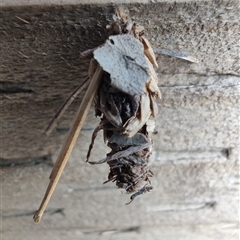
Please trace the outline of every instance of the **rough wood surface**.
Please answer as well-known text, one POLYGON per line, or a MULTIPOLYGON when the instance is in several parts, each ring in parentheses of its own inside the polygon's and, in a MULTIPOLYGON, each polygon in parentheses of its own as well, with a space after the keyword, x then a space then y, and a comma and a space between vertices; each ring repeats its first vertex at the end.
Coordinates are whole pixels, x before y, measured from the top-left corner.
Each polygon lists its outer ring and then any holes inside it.
MULTIPOLYGON (((131 14, 139 24, 145 26, 148 38, 153 47, 188 52, 199 59, 199 64, 191 63, 161 55, 157 56, 159 84, 163 96, 159 104, 159 111, 152 166, 155 176, 153 180, 154 191, 139 198, 127 208, 124 204, 128 196, 120 194, 112 184, 102 185, 107 176, 107 166, 89 166, 84 162, 93 129, 97 123, 92 111, 90 113, 77 145, 41 224, 33 227, 32 214, 37 208, 45 191, 52 165, 82 98, 80 95, 68 110, 56 130, 49 136, 44 135, 44 131, 51 119, 70 94, 86 76, 89 61, 80 59, 79 52, 98 46, 103 42, 106 36, 105 26, 111 18, 114 5, 97 5, 10 7, 1 9, 1 58, 0 83, 1 105, 0 117, 2 126, 0 134, 1 150, 1 165, 5 166, 1 171, 1 210, 3 239, 47 239, 77 239, 81 237, 85 239, 160 239, 203 239, 238 239, 239 217, 239 108, 240 82, 238 33, 239 29, 239 4, 237 0, 221 1, 136 4, 128 5, 131 14)), ((105 156, 107 151, 100 135, 91 160, 96 161, 105 156)))
MULTIPOLYGON (((107 165, 93 166, 86 164, 83 160, 85 155, 83 150, 88 148, 88 143, 84 140, 90 137, 90 133, 84 132, 81 136, 47 209, 39 225, 34 225, 31 217, 37 208, 48 183, 48 177, 52 169, 46 165, 26 167, 5 168, 2 177, 2 218, 3 239, 35 239, 37 235, 39 239, 44 240, 49 238, 54 239, 76 239, 81 238, 89 240, 98 239, 128 239, 133 240, 143 238, 148 240, 169 239, 192 240, 190 239, 209 240, 221 239, 230 240, 237 240, 239 235, 238 231, 239 201, 239 163, 232 161, 220 161, 216 158, 175 161, 155 162, 151 166, 156 176, 152 179, 153 191, 138 198, 129 206, 123 205, 128 201, 129 195, 122 194, 112 183, 101 185, 106 180, 108 169, 107 165)), ((104 150, 100 141, 96 141, 95 158, 104 150)), ((52 157, 56 158, 57 154, 52 157)))
MULTIPOLYGON (((89 48, 95 47, 102 43, 106 36, 105 26, 111 18, 113 10, 113 6, 83 6, 35 7, 2 8, 2 12, 1 43, 1 87, 2 109, 1 113, 2 129, 1 139, 3 151, 2 158, 7 159, 26 159, 32 157, 48 156, 62 140, 63 130, 68 128, 77 106, 81 100, 76 101, 67 113, 57 130, 49 137, 45 136, 44 131, 54 114, 68 96, 86 75, 88 61, 79 59, 79 53, 89 48)), ((130 12, 141 25, 145 26, 150 41, 155 48, 159 47, 171 50, 175 49, 192 53, 200 60, 200 64, 190 64, 184 61, 162 56, 158 56, 159 66, 160 87, 163 93, 163 100, 159 105, 161 113, 159 117, 159 128, 164 129, 162 122, 169 123, 170 113, 179 114, 179 118, 185 117, 187 126, 187 138, 192 139, 192 135, 200 133, 192 129, 190 124, 197 124, 201 119, 193 112, 192 107, 200 114, 204 123, 205 119, 211 123, 221 125, 212 121, 211 115, 219 114, 222 119, 224 114, 229 118, 233 119, 232 114, 236 116, 238 107, 237 103, 238 97, 239 71, 237 33, 239 28, 237 13, 237 1, 226 1, 219 4, 215 2, 205 2, 169 4, 165 3, 142 5, 129 5, 130 12)), ((169 137, 168 148, 174 151, 174 143, 182 146, 171 133, 160 133, 161 137, 169 137)), ((237 121, 233 121, 230 125, 225 122, 226 127, 222 130, 227 132, 227 128, 237 131, 237 121)), ((228 137, 236 142, 237 132, 236 132, 228 137)), ((207 132, 216 138, 216 127, 214 132, 207 132)), ((176 119, 177 125, 183 129, 180 123, 180 119, 176 119)), ((176 127, 172 126, 170 131, 177 131, 176 127)), ((201 141, 211 145, 206 138, 201 141)), ((93 128, 90 122, 87 128, 93 128)), ((190 142, 188 147, 193 148, 190 142)), ((162 145, 163 150, 167 147, 162 145)), ((226 143, 224 148, 228 148, 226 143)), ((90 118, 94 118, 92 114, 90 118)))

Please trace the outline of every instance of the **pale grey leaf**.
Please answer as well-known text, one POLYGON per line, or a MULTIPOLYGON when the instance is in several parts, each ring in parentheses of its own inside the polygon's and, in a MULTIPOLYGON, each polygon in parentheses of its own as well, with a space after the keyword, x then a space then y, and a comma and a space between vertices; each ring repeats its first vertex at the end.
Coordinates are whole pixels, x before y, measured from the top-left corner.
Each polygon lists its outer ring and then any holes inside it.
POLYGON ((104 45, 100 47, 94 51, 94 57, 99 63, 103 70, 109 73, 111 77, 111 85, 119 90, 124 92, 133 96, 143 94, 146 89, 145 85, 150 79, 151 74, 149 68, 149 64, 145 55, 142 43, 133 36, 129 34, 123 35, 110 36, 104 45))

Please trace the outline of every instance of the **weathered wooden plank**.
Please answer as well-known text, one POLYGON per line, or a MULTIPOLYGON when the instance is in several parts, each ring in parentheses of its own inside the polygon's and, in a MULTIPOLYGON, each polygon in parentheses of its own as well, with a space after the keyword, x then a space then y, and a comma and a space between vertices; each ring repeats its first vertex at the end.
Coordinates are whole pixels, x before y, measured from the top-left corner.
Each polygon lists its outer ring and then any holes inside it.
MULTIPOLYGON (((88 61, 79 59, 79 52, 97 46, 103 42, 106 36, 105 26, 113 13, 113 5, 35 6, 1 8, 1 58, 0 81, 1 109, 0 116, 2 128, 0 133, 1 151, 1 164, 7 166, 36 164, 36 167, 7 167, 0 170, 1 208, 1 224, 3 239, 76 239, 80 237, 87 239, 160 239, 199 239, 203 240, 222 239, 235 240, 239 238, 239 122, 239 46, 237 37, 239 26, 239 5, 237 0, 232 1, 181 1, 164 3, 138 4, 127 5, 137 22, 145 26, 148 37, 153 46, 173 50, 185 51, 194 55, 200 60, 197 65, 165 56, 158 55, 160 86, 164 98, 159 103, 159 115, 157 121, 158 135, 154 136, 154 146, 152 170, 155 174, 152 183, 154 187, 153 191, 138 198, 128 206, 124 205, 129 196, 120 193, 113 184, 102 185, 108 174, 107 165, 91 166, 84 162, 92 130, 97 123, 92 111, 74 151, 40 225, 33 227, 32 215, 39 205, 46 188, 51 170, 52 159, 56 159, 57 151, 62 141, 81 100, 81 95, 69 109, 57 129, 48 137, 44 135, 44 130, 55 113, 71 92, 85 77, 87 73, 88 61)), ((91 160, 98 161, 100 155, 104 156, 108 150, 99 135, 91 160)))
MULTIPOLYGON (((182 234, 186 232, 188 238, 199 234, 204 239, 209 239, 214 236, 226 237, 231 232, 233 239, 237 239, 237 232, 239 211, 238 207, 239 199, 239 163, 232 161, 214 161, 210 159, 191 161, 178 161, 154 162, 151 167, 155 174, 152 182, 155 190, 138 198, 128 206, 123 205, 128 201, 129 195, 121 194, 121 191, 116 189, 113 183, 102 185, 108 174, 107 164, 95 167, 85 164, 82 158, 84 157, 82 140, 87 138, 83 135, 79 140, 71 158, 44 216, 40 225, 32 227, 32 214, 37 207, 48 182, 47 176, 52 168, 44 164, 36 167, 19 167, 3 169, 2 184, 2 223, 4 236, 11 236, 15 234, 22 236, 30 234, 26 239, 31 239, 32 234, 37 234, 41 231, 46 231, 57 237, 59 233, 66 234, 75 234, 77 228, 84 238, 87 233, 89 238, 101 239, 95 233, 119 230, 121 235, 121 230, 138 227, 141 235, 155 233, 161 236, 173 236, 177 233, 182 234), (175 229, 174 233, 162 230, 161 226, 168 226, 169 231, 175 229), (14 220, 15 224, 13 229, 11 224, 14 220)), ((92 159, 97 159, 100 151, 95 151, 92 159)), ((101 150, 101 144, 97 143, 97 148, 101 150)), ((40 239, 45 239, 40 233, 40 239)))
MULTIPOLYGON (((158 129, 168 145, 159 141, 159 148, 178 152, 182 150, 201 149, 208 145, 212 148, 227 149, 235 149, 234 142, 237 138, 237 122, 239 90, 239 79, 233 76, 239 74, 237 32, 239 28, 237 15, 238 1, 222 1, 221 3, 212 1, 202 2, 194 2, 138 4, 128 5, 131 13, 139 23, 145 26, 151 43, 156 47, 189 52, 198 57, 200 63, 194 64, 160 55, 158 59, 160 67, 158 71, 163 94, 163 101, 159 103, 160 111, 158 129), (201 127, 195 127, 191 125, 204 124, 199 119, 213 125, 206 130, 209 134, 202 134, 201 127), (184 141, 179 144, 174 135, 180 129, 185 132, 184 141), (166 126, 173 113, 177 125, 166 126), (221 121, 217 121, 217 115, 221 116, 221 121), (224 125, 224 117, 228 118, 224 125), (221 134, 222 129, 225 134, 221 134)), ((68 128, 81 97, 77 100, 65 115, 58 129, 49 137, 45 137, 44 130, 54 114, 71 92, 86 75, 88 61, 79 60, 79 52, 97 46, 104 41, 106 36, 105 25, 111 18, 113 6, 99 5, 78 5, 76 6, 14 7, 4 8, 2 10, 1 42, 1 87, 2 109, 1 113, 2 131, 1 138, 3 159, 26 159, 33 157, 49 156, 61 142, 64 135, 61 130, 68 128)), ((92 128, 95 121, 91 114, 87 128, 92 128)))
POLYGON ((53 229, 49 231, 36 230, 33 232, 27 232, 23 233, 23 231, 17 234, 14 232, 7 232, 4 236, 8 239, 17 240, 21 237, 25 239, 33 239, 37 237, 42 240, 55 239, 59 239, 63 240, 84 238, 86 240, 113 240, 111 239, 120 240, 124 239, 137 240, 140 238, 148 240, 158 240, 159 238, 164 239, 175 240, 176 238, 180 240, 211 240, 215 239, 232 240, 239 240, 238 226, 230 224, 201 225, 193 225, 188 226, 183 225, 173 226, 165 225, 161 225, 142 227, 134 226, 136 227, 125 228, 121 229, 117 228, 97 229, 82 228, 60 229, 53 229))

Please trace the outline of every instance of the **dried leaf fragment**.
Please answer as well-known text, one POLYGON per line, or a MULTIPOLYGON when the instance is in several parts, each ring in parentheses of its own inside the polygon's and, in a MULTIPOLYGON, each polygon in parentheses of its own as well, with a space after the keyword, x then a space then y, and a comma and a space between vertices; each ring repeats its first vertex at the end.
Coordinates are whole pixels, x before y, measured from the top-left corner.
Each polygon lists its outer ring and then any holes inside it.
POLYGON ((150 80, 150 73, 147 60, 144 54, 143 46, 133 35, 128 34, 122 35, 110 36, 104 45, 100 47, 94 51, 94 57, 99 63, 103 70, 109 73, 111 78, 111 85, 121 91, 128 94, 135 95, 140 95, 144 93, 144 87, 146 83, 150 80))

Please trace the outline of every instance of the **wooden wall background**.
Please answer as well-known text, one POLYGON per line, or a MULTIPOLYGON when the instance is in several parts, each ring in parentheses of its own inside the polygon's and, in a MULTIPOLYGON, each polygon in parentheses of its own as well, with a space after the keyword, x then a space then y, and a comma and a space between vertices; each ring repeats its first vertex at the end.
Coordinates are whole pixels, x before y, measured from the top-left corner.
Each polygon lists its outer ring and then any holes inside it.
MULTIPOLYGON (((147 36, 153 47, 174 50, 191 53, 199 59, 199 64, 192 63, 158 54, 158 66, 159 84, 163 97, 159 104, 159 114, 157 120, 157 130, 151 168, 155 174, 152 182, 154 187, 153 191, 138 198, 129 206, 124 205, 130 196, 122 194, 113 184, 102 185, 108 174, 108 166, 90 166, 85 163, 85 157, 90 141, 92 131, 99 121, 91 111, 69 162, 40 225, 34 225, 32 215, 39 205, 48 183, 48 177, 60 147, 82 98, 80 95, 67 111, 57 128, 50 136, 46 136, 44 131, 49 122, 68 96, 86 77, 89 60, 80 60, 79 53, 103 43, 106 37, 105 25, 111 20, 115 5, 109 3, 103 4, 61 5, 3 6, 1 10, 1 57, 0 84, 1 110, 0 114, 1 124, 0 140, 1 146, 1 223, 2 239, 90 239, 235 239, 239 238, 239 111, 239 4, 238 0, 222 1, 207 1, 197 1, 157 2, 126 4, 135 20, 146 28, 147 36)), ((98 160, 108 151, 100 135, 91 160, 98 160)))

